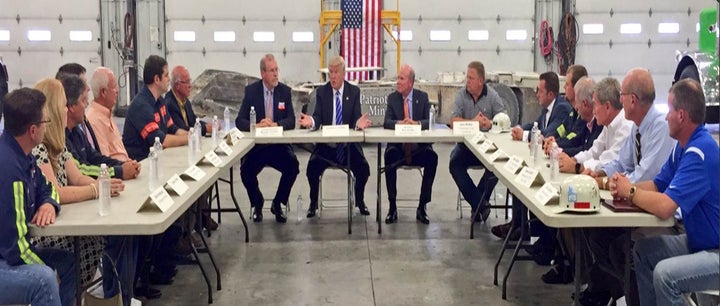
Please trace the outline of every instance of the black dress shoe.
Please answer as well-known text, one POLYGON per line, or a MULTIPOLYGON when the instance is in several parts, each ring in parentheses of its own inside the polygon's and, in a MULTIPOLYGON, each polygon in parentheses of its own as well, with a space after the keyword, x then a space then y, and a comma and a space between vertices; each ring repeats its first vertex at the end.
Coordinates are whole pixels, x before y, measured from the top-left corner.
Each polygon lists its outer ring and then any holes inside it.
POLYGON ((309 208, 308 208, 306 217, 308 218, 312 218, 316 216, 317 206, 317 204, 310 204, 309 208))
POLYGON ((279 203, 277 204, 273 204, 271 208, 271 213, 275 215, 275 219, 277 223, 285 223, 287 222, 287 218, 284 213, 282 209, 280 204, 279 203))
POLYGON ((262 222, 263 219, 262 210, 261 208, 259 209, 253 209, 253 212, 252 219, 254 223, 262 222))
POLYGON ((385 223, 387 224, 391 224, 397 222, 397 211, 395 210, 390 210, 387 215, 385 219, 385 223))
POLYGON ((424 224, 428 224, 431 222, 430 221, 427 215, 426 209, 423 205, 423 207, 418 207, 417 211, 416 212, 416 219, 420 222, 424 224))
POLYGON ((155 285, 169 285, 173 284, 173 277, 169 275, 164 274, 155 272, 151 272, 149 276, 150 284, 155 285))
POLYGON ((366 205, 362 204, 363 205, 358 205, 358 208, 361 214, 362 215, 366 216, 370 215, 370 213, 366 205))

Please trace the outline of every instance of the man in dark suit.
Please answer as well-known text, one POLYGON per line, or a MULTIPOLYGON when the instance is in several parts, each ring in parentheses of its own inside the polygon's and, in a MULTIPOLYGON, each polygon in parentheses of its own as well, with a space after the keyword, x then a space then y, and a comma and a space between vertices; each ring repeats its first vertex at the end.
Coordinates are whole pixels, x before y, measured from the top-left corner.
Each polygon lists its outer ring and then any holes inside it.
MULTIPOLYGON (((430 224, 425 205, 431 201, 432 189, 437 167, 438 157, 429 143, 417 144, 410 144, 388 143, 385 153, 385 173, 389 204, 389 210, 385 220, 387 224, 397 222, 397 209, 396 204, 397 188, 396 184, 397 176, 397 167, 403 165, 420 166, 424 168, 419 203, 416 214, 416 219, 425 224, 430 224)), ((385 114, 384 129, 394 129, 396 124, 420 124, 422 129, 428 129, 430 106, 427 93, 414 89, 415 73, 412 67, 408 65, 402 65, 398 75, 397 90, 389 95, 387 99, 387 109, 385 114)))
MULTIPOLYGON (((536 95, 543 109, 539 117, 534 122, 536 121, 543 137, 547 137, 551 136, 558 137, 557 132, 558 127, 563 124, 568 120, 572 107, 569 103, 559 96, 559 79, 556 73, 549 71, 541 74, 539 78, 538 86, 536 91, 536 95)), ((529 132, 533 126, 533 121, 521 126, 517 126, 512 129, 512 136, 513 140, 520 140, 527 141, 530 139, 529 132)))
MULTIPOLYGON (((168 111, 176 126, 181 129, 187 130, 194 125, 197 118, 193 109, 192 103, 189 99, 190 91, 192 87, 192 82, 187 68, 183 66, 175 66, 171 73, 171 91, 165 94, 165 101, 168 111)), ((212 132, 212 122, 208 123, 204 121, 199 121, 202 127, 201 134, 204 136, 212 132)))
MULTIPOLYGON (((275 216, 276 223, 284 223, 288 220, 281 208, 281 204, 287 205, 291 189, 299 172, 299 163, 291 145, 287 144, 274 144, 272 145, 257 145, 247 154, 242 159, 240 172, 243 183, 248 192, 249 197, 253 210, 253 222, 261 222, 263 218, 262 213, 264 198, 258 186, 257 176, 264 167, 269 166, 281 172, 281 178, 274 198, 272 202, 271 211, 275 216)), ((282 126, 284 130, 292 130, 295 126, 295 117, 291 97, 291 89, 278 81, 278 65, 273 55, 267 53, 260 61, 261 80, 246 87, 243 102, 235 122, 236 126, 243 131, 250 131, 249 113, 252 106, 256 112, 256 127, 267 127, 282 126)))
MULTIPOLYGON (((192 81, 188 69, 183 66, 175 66, 171 72, 171 90, 165 94, 164 100, 168 112, 176 126, 180 129, 189 131, 190 127, 193 127, 197 118, 195 114, 189 97, 192 86, 192 81)), ((218 226, 217 222, 212 219, 210 215, 210 198, 212 194, 212 188, 210 188, 199 198, 197 203, 202 210, 202 226, 211 231, 217 230, 218 226)), ((194 229, 195 219, 194 214, 188 214, 186 218, 187 222, 185 229, 187 235, 194 229)), ((201 135, 204 136, 211 132, 213 127, 212 122, 208 123, 200 120, 201 128, 201 135)), ((181 249, 187 250, 186 244, 184 239, 181 243, 181 249)))
MULTIPOLYGON (((329 82, 317 90, 317 96, 313 117, 302 113, 299 124, 306 128, 318 129, 322 125, 333 125, 348 124, 351 129, 364 129, 370 126, 371 122, 366 114, 361 114, 360 101, 360 89, 344 80, 345 76, 345 63, 343 57, 337 56, 329 60, 329 82)), ((318 144, 310 158, 307 169, 307 175, 310 188, 310 206, 307 212, 307 218, 315 217, 317 208, 319 185, 319 179, 323 172, 333 163, 345 165, 347 161, 345 144, 339 144, 334 147, 323 144, 318 144)), ((355 188, 356 205, 359 209, 362 215, 370 215, 364 201, 364 191, 369 175, 369 166, 364 156, 360 143, 350 144, 350 168, 356 179, 355 188)))

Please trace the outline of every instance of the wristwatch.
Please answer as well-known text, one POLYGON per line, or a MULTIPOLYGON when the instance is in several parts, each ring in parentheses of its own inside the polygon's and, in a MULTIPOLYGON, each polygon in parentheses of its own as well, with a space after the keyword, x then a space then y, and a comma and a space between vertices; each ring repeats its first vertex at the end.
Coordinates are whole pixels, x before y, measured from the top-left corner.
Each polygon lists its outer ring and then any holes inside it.
POLYGON ((575 172, 576 174, 580 174, 581 163, 580 165, 580 163, 576 163, 575 166, 575 172))
POLYGON ((632 203, 632 200, 636 192, 636 190, 637 190, 635 185, 632 185, 629 190, 628 200, 629 199, 632 203))

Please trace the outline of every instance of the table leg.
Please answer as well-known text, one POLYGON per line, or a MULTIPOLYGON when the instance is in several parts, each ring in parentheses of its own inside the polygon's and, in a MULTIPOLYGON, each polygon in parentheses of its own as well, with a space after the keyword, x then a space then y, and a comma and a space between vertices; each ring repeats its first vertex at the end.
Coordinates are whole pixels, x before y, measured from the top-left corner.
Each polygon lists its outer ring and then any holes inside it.
POLYGON ((574 252, 574 281, 573 279, 574 287, 574 305, 580 305, 579 301, 580 293, 580 281, 581 259, 581 249, 587 245, 583 242, 586 240, 584 236, 584 232, 582 228, 573 228, 574 252))
MULTIPOLYGON (((511 258, 509 266, 506 273, 503 278, 502 295, 503 300, 507 300, 507 281, 511 272, 513 266, 517 258, 518 253, 520 248, 523 243, 522 236, 524 238, 527 227, 527 213, 524 207, 521 215, 520 238, 518 240, 511 258)), ((509 231, 508 235, 510 235, 512 231, 509 231)))
POLYGON ((231 197, 243 224, 245 231, 245 242, 249 244, 249 235, 248 226, 243 214, 239 206, 237 199, 235 195, 234 184, 234 170, 233 172, 234 167, 231 166, 229 175, 230 175, 229 183, 230 187, 230 191, 231 197))
POLYGON ((382 207, 381 202, 382 204, 381 193, 381 175, 382 169, 381 164, 382 166, 381 160, 382 156, 381 155, 381 150, 382 144, 378 142, 377 147, 377 186, 377 196, 376 217, 376 221, 378 225, 378 234, 382 234, 382 224, 381 226, 382 221, 380 217, 382 212, 381 207, 382 207))
POLYGON ((350 143, 346 143, 346 157, 347 177, 348 193, 347 191, 348 199, 348 234, 352 234, 352 227, 351 229, 352 221, 352 216, 354 203, 353 194, 354 187, 352 183, 351 175, 350 160, 351 156, 350 143))

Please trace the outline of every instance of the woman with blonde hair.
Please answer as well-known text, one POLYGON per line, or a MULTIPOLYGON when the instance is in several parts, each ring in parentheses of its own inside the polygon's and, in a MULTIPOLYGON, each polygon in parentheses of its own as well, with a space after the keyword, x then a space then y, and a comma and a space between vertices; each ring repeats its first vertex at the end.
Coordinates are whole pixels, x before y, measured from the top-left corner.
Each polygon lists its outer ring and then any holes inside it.
MULTIPOLYGON (((49 120, 43 142, 32 150, 32 154, 36 157, 38 165, 42 172, 53 184, 58 192, 61 206, 62 205, 98 198, 98 181, 81 174, 71 154, 65 147, 65 134, 67 107, 66 93, 61 82, 55 79, 46 78, 36 84, 35 89, 40 90, 46 97, 47 101, 45 106, 48 110, 49 120)), ((83 287, 91 282, 101 258, 104 245, 102 237, 92 236, 83 236, 79 238, 80 245, 80 263, 80 278, 83 287)), ((74 252, 73 240, 66 237, 37 237, 34 242, 45 247, 57 247, 74 252)), ((117 196, 125 188, 120 179, 111 179, 111 196, 117 196)))

